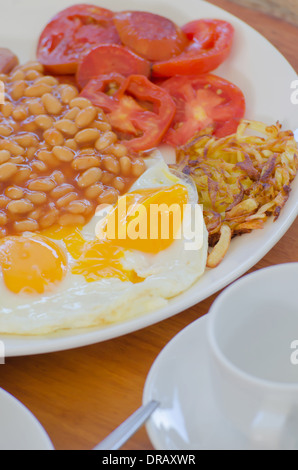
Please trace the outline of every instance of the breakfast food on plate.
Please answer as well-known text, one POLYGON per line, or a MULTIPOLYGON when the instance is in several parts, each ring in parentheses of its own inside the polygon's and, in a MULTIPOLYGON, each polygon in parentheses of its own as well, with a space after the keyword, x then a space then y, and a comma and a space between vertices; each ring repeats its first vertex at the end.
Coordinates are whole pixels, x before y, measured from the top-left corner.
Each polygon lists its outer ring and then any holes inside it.
POLYGON ((123 194, 146 168, 142 157, 132 156, 124 146, 119 143, 101 109, 93 106, 89 100, 79 96, 77 88, 67 84, 60 84, 56 78, 43 74, 43 67, 39 62, 31 63, 16 67, 10 74, 0 76, 5 84, 7 101, 1 105, 0 142, 0 179, 1 185, 0 208, 1 223, 0 232, 1 236, 21 233, 30 230, 31 232, 46 228, 56 223, 61 225, 76 224, 81 225, 87 222, 94 213, 98 204, 115 202, 119 194, 123 194))
MULTIPOLYGON (((208 241, 206 227, 203 231, 203 245, 197 250, 185 251, 186 236, 175 239, 173 233, 167 240, 146 238, 138 240, 131 245, 131 240, 119 238, 95 238, 95 229, 99 220, 95 215, 86 226, 54 226, 37 234, 27 233, 22 236, 5 237, 0 244, 0 257, 2 269, 2 277, 0 287, 1 304, 0 333, 25 334, 43 334, 63 329, 97 326, 102 326, 146 313, 166 305, 169 299, 189 288, 204 272, 206 264, 208 241)), ((195 203, 197 194, 185 180, 172 174, 161 157, 153 156, 146 161, 147 169, 123 197, 129 196, 129 202, 141 203, 148 208, 151 202, 169 204, 195 203)), ((120 218, 118 234, 127 223, 127 219, 120 218)), ((121 197, 113 209, 121 206, 121 197)), ((183 213, 183 218, 189 218, 191 214, 183 213)), ((103 216, 102 222, 110 215, 103 216)), ((190 224, 190 220, 183 221, 190 224)))
POLYGON ((183 147, 177 149, 177 168, 191 176, 196 184, 199 196, 199 201, 203 204, 205 220, 209 234, 209 246, 215 246, 215 250, 210 256, 207 266, 214 267, 219 264, 226 252, 232 236, 262 228, 265 222, 270 215, 277 219, 289 196, 291 183, 297 174, 298 166, 298 148, 293 133, 289 131, 282 131, 280 124, 268 126, 260 122, 243 120, 239 126, 236 133, 223 138, 217 138, 206 131, 183 147))
POLYGON ((190 288, 204 274, 206 267, 214 268, 224 259, 233 236, 260 228, 271 213, 276 219, 288 197, 291 183, 297 172, 297 145, 291 131, 281 131, 281 125, 267 127, 263 124, 244 120, 245 96, 237 86, 221 77, 210 73, 229 56, 235 30, 229 23, 215 19, 198 19, 180 27, 167 18, 147 12, 116 12, 93 5, 78 4, 59 12, 43 29, 37 44, 37 61, 20 65, 12 52, 0 48, 0 79, 5 87, 5 101, 0 107, 0 334, 37 335, 78 328, 108 325, 162 308, 174 297, 190 288), (176 149, 177 165, 168 166, 157 148, 163 142, 176 149), (264 137, 245 135, 248 128, 262 133, 264 137))
POLYGON ((37 49, 37 58, 50 72, 60 74, 72 74, 76 72, 78 63, 81 53, 93 46, 104 43, 115 44, 122 44, 113 21, 113 13, 109 10, 95 5, 79 4, 65 9, 58 13, 46 26, 42 32, 39 39, 37 49))
POLYGON ((222 78, 211 74, 203 74, 195 76, 178 76, 172 77, 161 83, 161 87, 167 91, 173 99, 176 106, 176 113, 167 132, 162 141, 175 147, 179 147, 185 144, 204 128, 212 129, 213 136, 222 137, 234 133, 241 119, 245 113, 245 98, 241 90, 237 86, 222 78))
POLYGON ((101 75, 94 79, 90 80, 80 93, 80 95, 90 100, 93 104, 102 108, 106 114, 108 120, 111 125, 113 130, 125 145, 131 150, 137 152, 149 150, 159 145, 170 126, 175 115, 176 109, 174 102, 168 92, 155 84, 142 75, 132 75, 125 77, 117 73, 105 75, 101 75))
POLYGON ((174 147, 185 144, 198 130, 215 123, 214 133, 223 136, 235 131, 245 111, 245 100, 243 92, 235 85, 210 73, 229 57, 234 35, 234 28, 229 22, 216 19, 197 19, 180 27, 166 17, 143 11, 113 11, 86 4, 79 4, 61 11, 46 25, 39 38, 37 49, 37 57, 49 73, 69 74, 81 91, 81 95, 87 97, 96 106, 102 107, 113 130, 121 141, 133 151, 148 151, 164 142, 174 147))

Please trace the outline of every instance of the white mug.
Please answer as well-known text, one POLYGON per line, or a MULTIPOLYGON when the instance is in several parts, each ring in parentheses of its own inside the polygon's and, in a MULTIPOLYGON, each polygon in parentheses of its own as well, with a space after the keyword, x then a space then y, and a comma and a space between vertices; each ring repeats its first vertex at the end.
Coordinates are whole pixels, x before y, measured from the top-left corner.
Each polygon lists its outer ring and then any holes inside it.
POLYGON ((298 449, 298 263, 287 263, 259 270, 242 278, 231 285, 219 295, 210 309, 207 329, 210 364, 210 373, 216 401, 219 407, 226 416, 249 440, 253 449, 298 449))

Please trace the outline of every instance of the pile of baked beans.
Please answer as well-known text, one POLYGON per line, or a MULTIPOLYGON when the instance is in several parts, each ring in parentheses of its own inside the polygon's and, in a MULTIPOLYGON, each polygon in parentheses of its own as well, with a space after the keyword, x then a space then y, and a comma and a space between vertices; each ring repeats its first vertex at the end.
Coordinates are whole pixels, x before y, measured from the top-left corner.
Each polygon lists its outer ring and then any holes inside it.
POLYGON ((24 65, 15 67, 9 74, 0 74, 0 80, 4 81, 6 94, 5 103, 0 106, 0 237, 12 234, 18 234, 28 231, 36 231, 48 228, 53 225, 84 225, 91 218, 99 204, 116 202, 119 195, 125 193, 133 183, 145 170, 145 163, 141 157, 128 154, 127 148, 120 143, 101 109, 93 106, 89 100, 79 96, 79 91, 75 86, 59 82, 57 78, 44 74, 43 66, 37 62, 30 62, 24 65))

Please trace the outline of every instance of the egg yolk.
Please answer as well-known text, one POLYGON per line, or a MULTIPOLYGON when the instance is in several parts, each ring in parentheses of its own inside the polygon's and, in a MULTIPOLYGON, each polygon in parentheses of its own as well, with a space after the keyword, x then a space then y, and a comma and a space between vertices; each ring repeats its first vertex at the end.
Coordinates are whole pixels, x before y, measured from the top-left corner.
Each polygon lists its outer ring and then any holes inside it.
POLYGON ((72 274, 83 275, 88 283, 104 278, 116 278, 122 281, 129 281, 135 283, 143 281, 134 270, 125 270, 121 263, 125 250, 132 249, 153 255, 169 247, 175 239, 176 232, 182 224, 184 204, 188 203, 188 190, 182 185, 178 184, 170 187, 160 188, 141 189, 137 191, 128 193, 120 198, 117 203, 103 220, 102 226, 107 235, 101 239, 97 238, 91 241, 85 240, 81 233, 82 227, 52 227, 43 232, 43 235, 51 239, 61 240, 65 243, 67 251, 75 262, 71 270, 72 274), (157 211, 150 211, 154 205, 157 211), (130 226, 135 229, 129 232, 130 226), (163 216, 165 223, 163 227, 163 216))
POLYGON ((62 281, 66 273, 67 267, 67 259, 62 249, 52 241, 42 236, 25 237, 21 236, 6 237, 0 244, 0 264, 4 282, 7 288, 13 293, 40 294, 50 292, 56 284, 62 281))
POLYGON ((81 233, 81 228, 70 227, 62 227, 54 226, 50 229, 48 229, 42 233, 50 238, 58 240, 63 240, 70 255, 76 262, 71 270, 72 274, 85 276, 84 277, 87 282, 94 282, 103 278, 116 278, 122 281, 129 281, 135 283, 143 281, 133 270, 125 270, 122 265, 121 260, 124 255, 123 250, 109 241, 94 240, 90 241, 85 240, 81 233))
POLYGON ((188 192, 185 186, 177 184, 170 187, 164 188, 157 188, 141 189, 137 191, 128 193, 120 198, 114 208, 105 219, 103 229, 107 239, 114 242, 117 246, 124 248, 136 250, 146 253, 155 254, 168 248, 173 242, 181 226, 183 218, 184 205, 188 203, 188 192))

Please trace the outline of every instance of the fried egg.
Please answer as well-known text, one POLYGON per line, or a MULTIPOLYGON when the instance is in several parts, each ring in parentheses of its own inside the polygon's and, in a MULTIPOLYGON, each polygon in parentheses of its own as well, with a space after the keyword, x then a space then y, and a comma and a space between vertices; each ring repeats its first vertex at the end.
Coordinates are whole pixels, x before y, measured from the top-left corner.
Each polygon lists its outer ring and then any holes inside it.
POLYGON ((101 327, 148 313, 167 305, 170 299, 185 291, 203 275, 206 265, 208 242, 208 234, 203 221, 201 245, 192 251, 185 248, 190 238, 180 229, 192 226, 191 212, 184 210, 185 205, 197 206, 197 195, 195 187, 184 177, 170 170, 160 155, 147 158, 147 169, 124 196, 113 206, 100 209, 85 227, 55 227, 37 234, 27 233, 22 236, 6 237, 0 242, 0 299, 0 334, 42 335, 59 331, 96 326, 101 327), (164 211, 173 204, 181 210, 175 224, 171 219, 168 237, 161 237, 161 224, 157 224, 157 232, 151 238, 152 225, 148 209, 165 203, 164 211), (125 209, 146 207, 143 218, 136 220, 141 210, 129 211, 123 218, 120 209, 123 200, 125 209), (134 238, 119 236, 133 226, 134 238), (142 237, 140 231, 141 225, 146 227, 142 237), (114 236, 110 235, 112 225, 114 236))

